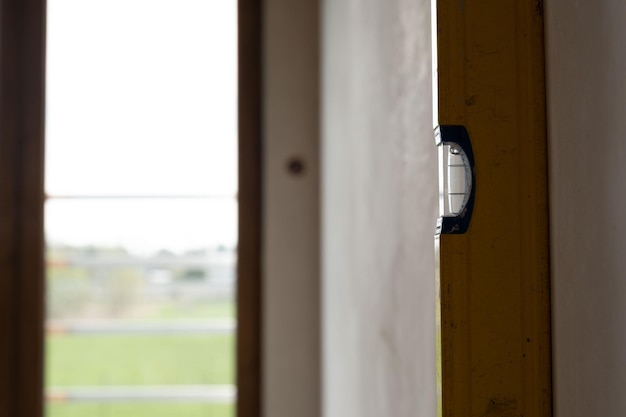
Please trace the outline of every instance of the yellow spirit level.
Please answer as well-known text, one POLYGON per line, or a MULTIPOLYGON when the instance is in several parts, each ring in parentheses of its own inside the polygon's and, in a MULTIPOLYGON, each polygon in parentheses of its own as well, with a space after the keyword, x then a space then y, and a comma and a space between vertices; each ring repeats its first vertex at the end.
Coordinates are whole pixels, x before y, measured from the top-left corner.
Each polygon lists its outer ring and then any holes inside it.
POLYGON ((437 315, 439 415, 446 417, 483 417, 508 416, 547 417, 552 415, 547 172, 542 2, 533 0, 484 0, 478 1, 436 0, 437 70, 437 142, 440 149, 440 217, 435 238, 437 262, 437 315))

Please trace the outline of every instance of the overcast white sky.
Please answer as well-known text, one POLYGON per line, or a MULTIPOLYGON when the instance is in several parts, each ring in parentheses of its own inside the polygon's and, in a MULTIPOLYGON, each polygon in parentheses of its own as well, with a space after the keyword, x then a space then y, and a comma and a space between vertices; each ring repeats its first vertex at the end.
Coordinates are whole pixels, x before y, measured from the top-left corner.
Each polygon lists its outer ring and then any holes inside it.
MULTIPOLYGON (((236 0, 48 0, 48 14, 46 190, 49 195, 166 194, 210 194, 234 196, 236 192, 236 73, 236 0)), ((163 248, 175 250, 219 244, 234 245, 236 240, 236 202, 231 198, 205 201, 183 200, 166 202, 151 200, 51 200, 46 207, 46 230, 50 241, 74 244, 120 244, 142 252, 163 248)))

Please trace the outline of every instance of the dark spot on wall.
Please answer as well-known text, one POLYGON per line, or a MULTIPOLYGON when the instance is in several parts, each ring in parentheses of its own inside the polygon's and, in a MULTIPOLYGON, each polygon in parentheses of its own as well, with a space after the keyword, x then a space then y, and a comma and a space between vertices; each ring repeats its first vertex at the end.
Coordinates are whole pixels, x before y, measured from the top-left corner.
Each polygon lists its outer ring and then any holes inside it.
POLYGON ((296 176, 302 175, 305 171, 305 166, 304 162, 301 158, 297 157, 291 157, 287 162, 287 170, 291 175, 296 176))
POLYGON ((476 101, 476 96, 474 95, 465 100, 465 105, 470 106, 474 105, 476 101))

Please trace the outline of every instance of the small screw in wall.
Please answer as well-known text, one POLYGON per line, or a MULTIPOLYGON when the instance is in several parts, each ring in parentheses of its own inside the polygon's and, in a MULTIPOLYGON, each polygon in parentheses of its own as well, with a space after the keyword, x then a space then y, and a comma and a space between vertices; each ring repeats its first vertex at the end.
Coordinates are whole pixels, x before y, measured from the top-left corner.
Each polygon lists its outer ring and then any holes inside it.
POLYGON ((305 166, 304 162, 301 158, 297 157, 293 157, 289 159, 288 159, 286 167, 289 174, 296 176, 299 176, 303 174, 305 170, 305 166))

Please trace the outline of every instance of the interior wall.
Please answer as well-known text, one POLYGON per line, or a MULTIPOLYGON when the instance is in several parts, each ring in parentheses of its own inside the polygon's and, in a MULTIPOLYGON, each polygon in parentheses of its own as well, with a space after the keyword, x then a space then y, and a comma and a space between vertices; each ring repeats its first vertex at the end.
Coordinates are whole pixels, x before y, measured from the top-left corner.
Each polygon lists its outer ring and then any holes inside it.
POLYGON ((393 417, 436 416, 435 342, 434 229, 437 213, 437 157, 432 128, 430 0, 327 0, 323 6, 322 65, 322 168, 323 392, 325 417, 393 417))
POLYGON ((319 172, 318 166, 319 134, 319 5, 317 1, 303 0, 264 0, 263 5, 263 209, 263 322, 262 385, 263 417, 319 417, 321 412, 320 375, 320 335, 319 172))
POLYGON ((626 273, 624 267, 626 244, 626 195, 624 186, 626 179, 626 116, 626 55, 624 51, 626 3, 618 0, 602 0, 594 1, 573 0, 546 2, 547 71, 549 116, 552 271, 555 415, 559 417, 626 416, 626 397, 623 393, 626 385, 626 273))

